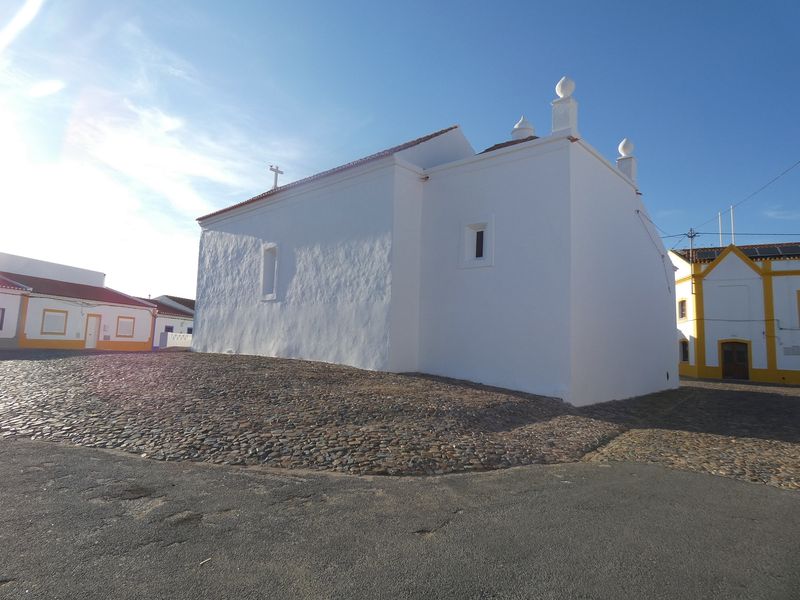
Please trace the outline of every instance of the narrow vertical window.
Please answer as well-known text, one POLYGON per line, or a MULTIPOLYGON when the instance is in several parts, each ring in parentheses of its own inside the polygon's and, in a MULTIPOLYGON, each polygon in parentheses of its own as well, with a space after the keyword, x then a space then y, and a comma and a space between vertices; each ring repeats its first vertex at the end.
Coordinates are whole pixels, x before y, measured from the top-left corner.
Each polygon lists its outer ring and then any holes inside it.
POLYGON ((5 308, 0 308, 0 330, 2 330, 4 325, 4 322, 5 308))
POLYGON ((681 362, 689 362, 689 342, 683 339, 680 343, 680 358, 681 362))
POLYGON ((484 230, 476 230, 475 247, 475 258, 484 258, 484 230))
POLYGON ((276 282, 277 260, 277 246, 274 244, 265 244, 263 249, 262 264, 262 297, 266 300, 274 300, 276 297, 276 282))
POLYGON ((678 315, 679 319, 683 319, 687 318, 687 301, 685 300, 680 300, 678 304, 678 315))

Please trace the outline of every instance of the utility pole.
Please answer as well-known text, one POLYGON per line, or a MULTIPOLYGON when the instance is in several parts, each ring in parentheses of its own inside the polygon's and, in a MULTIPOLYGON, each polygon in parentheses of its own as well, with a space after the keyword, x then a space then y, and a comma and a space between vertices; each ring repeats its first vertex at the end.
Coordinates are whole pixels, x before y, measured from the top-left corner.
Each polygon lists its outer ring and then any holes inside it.
POLYGON ((731 244, 735 246, 735 234, 734 211, 734 207, 732 204, 730 208, 731 230, 731 244))
POLYGON ((691 290, 692 294, 695 294, 694 279, 694 238, 700 235, 692 228, 690 228, 687 234, 690 244, 689 260, 691 273, 692 274, 691 283, 691 290))

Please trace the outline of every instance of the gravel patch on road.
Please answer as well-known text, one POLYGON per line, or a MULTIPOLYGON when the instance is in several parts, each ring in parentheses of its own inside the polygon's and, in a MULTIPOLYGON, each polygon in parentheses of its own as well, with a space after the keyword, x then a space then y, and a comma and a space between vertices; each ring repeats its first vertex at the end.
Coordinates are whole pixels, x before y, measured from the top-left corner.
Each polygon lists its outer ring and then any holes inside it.
POLYGON ((625 430, 623 425, 585 417, 559 400, 423 376, 379 373, 320 363, 259 357, 177 353, 93 355, 50 358, 53 354, 43 353, 44 360, 0 360, 0 435, 22 435, 34 439, 61 440, 84 446, 119 449, 160 460, 191 460, 227 464, 255 464, 367 474, 415 475, 493 469, 517 465, 575 461, 625 430))

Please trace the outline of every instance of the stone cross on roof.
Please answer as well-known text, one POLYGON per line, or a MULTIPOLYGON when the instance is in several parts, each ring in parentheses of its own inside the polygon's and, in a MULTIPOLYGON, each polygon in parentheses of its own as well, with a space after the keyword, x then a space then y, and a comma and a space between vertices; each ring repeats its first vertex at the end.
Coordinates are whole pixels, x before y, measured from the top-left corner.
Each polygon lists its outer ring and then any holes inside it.
POLYGON ((274 181, 273 188, 271 189, 276 189, 278 186, 278 175, 280 174, 284 174, 284 172, 276 165, 270 165, 268 169, 274 173, 274 181))

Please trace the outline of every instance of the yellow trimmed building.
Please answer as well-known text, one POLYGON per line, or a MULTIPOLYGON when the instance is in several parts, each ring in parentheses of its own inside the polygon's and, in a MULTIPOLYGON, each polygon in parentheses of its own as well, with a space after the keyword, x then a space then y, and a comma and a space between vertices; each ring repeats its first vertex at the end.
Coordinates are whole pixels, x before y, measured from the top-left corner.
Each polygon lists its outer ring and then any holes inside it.
POLYGON ((795 384, 800 384, 800 242, 782 243, 671 251, 670 257, 676 269, 676 306, 679 366, 681 376, 795 384))
POLYGON ((154 304, 127 295, 104 286, 104 274, 97 272, 8 254, 0 253, 0 349, 87 349, 129 351, 151 351, 157 310, 154 304))

